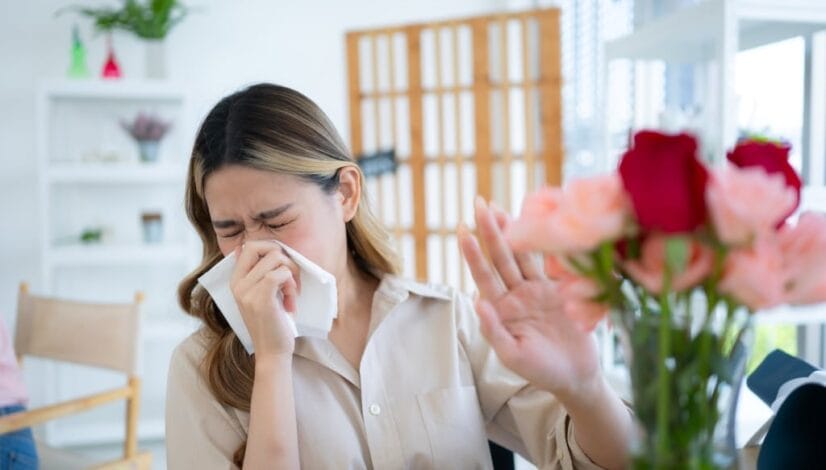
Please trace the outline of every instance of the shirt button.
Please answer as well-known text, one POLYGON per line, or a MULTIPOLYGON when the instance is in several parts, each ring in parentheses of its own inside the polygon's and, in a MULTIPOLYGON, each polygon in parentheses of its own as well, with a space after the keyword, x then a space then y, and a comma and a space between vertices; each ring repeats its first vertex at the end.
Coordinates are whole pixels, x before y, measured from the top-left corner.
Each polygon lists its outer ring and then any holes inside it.
POLYGON ((377 416, 381 413, 381 407, 377 404, 373 403, 375 404, 370 405, 369 410, 370 414, 377 416))

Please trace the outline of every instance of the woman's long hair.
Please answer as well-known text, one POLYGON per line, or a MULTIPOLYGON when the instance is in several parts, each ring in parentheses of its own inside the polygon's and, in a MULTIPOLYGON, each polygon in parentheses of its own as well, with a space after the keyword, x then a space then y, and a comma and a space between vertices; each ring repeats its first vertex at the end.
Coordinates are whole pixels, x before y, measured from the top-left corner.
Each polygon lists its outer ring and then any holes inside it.
MULTIPOLYGON (((296 176, 316 184, 327 193, 333 193, 339 186, 339 169, 346 167, 358 167, 329 119, 313 101, 293 89, 271 84, 256 84, 222 99, 208 114, 197 133, 189 166, 185 198, 186 213, 203 242, 203 257, 200 266, 182 280, 178 289, 179 302, 184 311, 204 322, 207 343, 202 372, 213 394, 220 403, 244 411, 249 411, 254 375, 253 362, 207 292, 198 285, 197 279, 222 259, 204 196, 204 180, 213 172, 226 165, 237 165, 296 176)), ((366 197, 362 197, 355 215, 346 225, 347 247, 360 269, 367 273, 398 274, 399 262, 386 231, 369 209, 366 197)), ((245 442, 234 455, 235 464, 242 467, 245 442)), ((363 175, 359 172, 363 186, 363 175)))

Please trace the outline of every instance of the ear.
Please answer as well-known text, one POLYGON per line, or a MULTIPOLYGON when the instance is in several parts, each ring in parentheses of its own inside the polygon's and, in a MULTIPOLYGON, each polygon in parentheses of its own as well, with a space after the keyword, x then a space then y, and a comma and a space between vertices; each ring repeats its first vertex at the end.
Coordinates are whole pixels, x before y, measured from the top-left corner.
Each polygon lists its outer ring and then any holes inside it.
POLYGON ((339 179, 338 198, 341 204, 343 217, 345 222, 352 220, 356 213, 361 199, 361 179, 359 170, 352 166, 345 166, 339 170, 339 179))

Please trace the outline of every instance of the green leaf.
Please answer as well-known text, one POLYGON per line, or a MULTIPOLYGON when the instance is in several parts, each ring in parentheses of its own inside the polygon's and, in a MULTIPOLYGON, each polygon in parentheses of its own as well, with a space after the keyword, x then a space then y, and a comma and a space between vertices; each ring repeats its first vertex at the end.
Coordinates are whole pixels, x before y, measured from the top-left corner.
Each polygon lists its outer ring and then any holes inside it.
POLYGON ((666 264, 673 276, 680 273, 684 270, 688 262, 689 250, 689 242, 686 237, 679 236, 675 237, 668 237, 666 240, 665 252, 666 258, 666 264))
POLYGON ((177 0, 124 0, 121 9, 107 8, 84 8, 76 6, 64 8, 58 11, 58 15, 66 11, 74 11, 93 20, 97 31, 110 31, 114 29, 119 29, 131 32, 142 39, 163 39, 175 25, 179 23, 188 13, 188 9, 177 0))

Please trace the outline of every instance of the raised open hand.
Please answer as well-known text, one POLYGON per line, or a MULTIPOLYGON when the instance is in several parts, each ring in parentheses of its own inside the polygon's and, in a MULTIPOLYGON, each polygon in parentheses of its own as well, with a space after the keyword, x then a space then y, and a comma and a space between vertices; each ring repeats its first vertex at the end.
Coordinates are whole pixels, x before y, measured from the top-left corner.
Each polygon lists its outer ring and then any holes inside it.
POLYGON ((479 290, 476 309, 480 318, 482 332, 505 365, 537 386, 561 396, 572 396, 588 390, 601 380, 597 346, 593 337, 564 314, 556 283, 545 275, 540 257, 531 253, 514 253, 505 239, 504 232, 510 220, 504 212, 487 206, 481 198, 476 199, 476 221, 481 242, 464 228, 459 231, 460 246, 479 290), (490 261, 485 257, 484 252, 489 253, 490 261))

